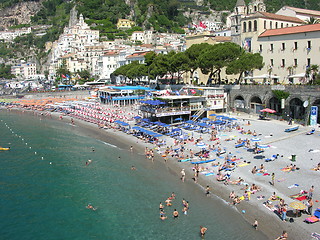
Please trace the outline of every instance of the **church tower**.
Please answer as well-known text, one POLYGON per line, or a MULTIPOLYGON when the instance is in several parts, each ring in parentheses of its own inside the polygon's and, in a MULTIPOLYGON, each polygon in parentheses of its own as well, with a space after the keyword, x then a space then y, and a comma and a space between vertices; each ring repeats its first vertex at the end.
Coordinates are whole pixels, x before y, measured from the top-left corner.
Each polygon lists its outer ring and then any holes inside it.
POLYGON ((235 8, 233 13, 230 17, 231 23, 231 34, 232 42, 236 42, 234 43, 240 44, 241 40, 240 41, 241 25, 241 18, 242 18, 246 15, 247 11, 247 8, 245 3, 244 0, 237 0, 235 8))
POLYGON ((248 14, 253 14, 257 12, 266 12, 266 6, 263 0, 252 0, 248 5, 248 14))

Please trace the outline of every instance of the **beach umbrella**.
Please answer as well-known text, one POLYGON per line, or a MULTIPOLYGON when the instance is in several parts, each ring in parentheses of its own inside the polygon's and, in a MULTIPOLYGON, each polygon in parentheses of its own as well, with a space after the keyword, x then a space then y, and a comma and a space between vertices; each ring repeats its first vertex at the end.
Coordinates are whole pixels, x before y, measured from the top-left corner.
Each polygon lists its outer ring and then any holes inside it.
POLYGON ((180 118, 176 118, 176 119, 173 120, 175 121, 182 121, 184 119, 180 118))
POLYGON ((201 148, 205 148, 206 146, 206 144, 202 142, 198 143, 196 145, 201 148))
POLYGON ((193 115, 190 117, 194 118, 199 116, 198 115, 193 115))
POLYGON ((297 210, 302 210, 306 209, 306 205, 299 201, 296 201, 291 203, 290 202, 289 207, 290 207, 297 210))
POLYGON ((260 110, 260 112, 273 113, 277 112, 276 111, 272 109, 268 108, 267 108, 260 110))
POLYGON ((254 142, 260 142, 262 140, 258 138, 252 138, 251 141, 254 142))
POLYGON ((229 118, 229 120, 236 121, 238 120, 235 118, 229 118))
POLYGON ((200 120, 205 121, 209 121, 211 119, 207 118, 203 118, 200 120))
POLYGON ((211 114, 208 116, 216 116, 216 114, 211 114))

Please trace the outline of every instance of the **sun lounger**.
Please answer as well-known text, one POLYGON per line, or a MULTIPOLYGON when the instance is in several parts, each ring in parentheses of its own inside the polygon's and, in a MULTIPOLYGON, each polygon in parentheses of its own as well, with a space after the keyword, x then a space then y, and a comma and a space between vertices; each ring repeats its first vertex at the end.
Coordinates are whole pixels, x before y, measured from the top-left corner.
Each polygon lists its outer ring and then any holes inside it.
POLYGON ((315 133, 315 129, 310 130, 312 131, 306 133, 306 135, 311 135, 315 133))
POLYGON ((216 160, 217 159, 210 159, 212 160, 208 160, 193 162, 190 163, 192 164, 199 164, 212 162, 216 160))
POLYGON ((242 143, 235 145, 235 148, 243 147, 245 144, 243 141, 242 143))

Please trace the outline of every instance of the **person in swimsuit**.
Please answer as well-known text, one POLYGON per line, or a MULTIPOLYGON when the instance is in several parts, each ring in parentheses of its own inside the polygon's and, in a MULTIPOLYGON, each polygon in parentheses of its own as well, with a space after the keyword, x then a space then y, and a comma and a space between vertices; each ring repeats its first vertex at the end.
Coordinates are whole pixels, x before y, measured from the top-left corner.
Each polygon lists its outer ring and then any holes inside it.
POLYGON ((202 226, 200 226, 200 234, 202 238, 204 237, 207 230, 207 228, 202 226))
POLYGON ((175 209, 174 208, 173 215, 174 219, 178 218, 179 216, 179 214, 177 210, 175 209))

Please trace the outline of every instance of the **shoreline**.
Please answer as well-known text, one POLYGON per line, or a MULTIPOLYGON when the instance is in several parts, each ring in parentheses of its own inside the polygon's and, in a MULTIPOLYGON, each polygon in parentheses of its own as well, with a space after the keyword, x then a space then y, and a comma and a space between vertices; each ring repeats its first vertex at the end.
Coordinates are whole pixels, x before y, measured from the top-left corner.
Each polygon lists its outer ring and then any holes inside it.
MULTIPOLYGON (((230 205, 236 212, 242 216, 249 224, 253 223, 255 218, 257 218, 259 222, 258 232, 259 230, 270 239, 274 239, 280 235, 284 229, 289 233, 289 239, 311 239, 310 235, 311 233, 299 225, 294 223, 283 223, 276 215, 265 208, 260 204, 252 201, 248 202, 243 201, 237 206, 230 205), (244 209, 245 214, 241 213, 244 209)), ((75 125, 81 127, 80 131, 89 136, 102 141, 118 146, 123 149, 129 151, 132 144, 134 151, 143 155, 145 146, 150 147, 155 146, 149 143, 146 143, 141 140, 117 130, 111 129, 106 130, 98 128, 98 126, 94 124, 85 122, 78 119, 74 118, 75 125)), ((185 168, 187 176, 185 184, 195 184, 195 187, 205 188, 205 186, 210 185, 213 198, 221 199, 221 201, 228 202, 230 201, 229 196, 230 191, 239 187, 235 185, 225 185, 216 181, 209 181, 213 178, 208 178, 201 174, 200 173, 198 181, 196 184, 192 179, 193 173, 188 163, 180 163, 175 159, 170 157, 166 163, 160 155, 155 154, 155 161, 159 161, 166 165, 169 170, 178 177, 180 177, 180 169, 185 168)), ((55 112, 51 115, 52 120, 59 121, 69 124, 71 117, 69 116, 64 116, 62 120, 59 120, 60 113, 55 112)), ((24 113, 30 114, 39 117, 37 114, 42 112, 15 108, 10 110, 20 113, 24 110, 24 113)), ((243 173, 242 175, 247 179, 247 177, 243 173)), ((45 118, 49 117, 43 116, 45 118)))

